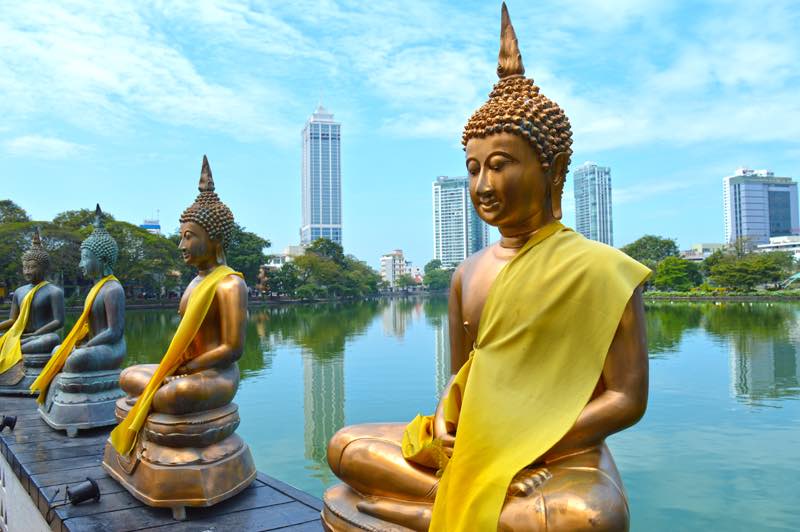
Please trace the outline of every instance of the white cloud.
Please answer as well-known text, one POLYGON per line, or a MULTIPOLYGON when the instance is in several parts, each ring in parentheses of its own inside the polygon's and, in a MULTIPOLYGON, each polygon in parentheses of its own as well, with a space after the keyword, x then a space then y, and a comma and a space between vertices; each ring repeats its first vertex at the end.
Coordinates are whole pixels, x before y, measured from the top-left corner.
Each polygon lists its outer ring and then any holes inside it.
MULTIPOLYGON (((379 103, 378 124, 390 135, 457 140, 468 115, 484 101, 493 83, 500 10, 494 4, 465 8, 459 3, 416 0, 400 3, 368 3, 345 0, 302 0, 293 4, 255 5, 228 0, 166 2, 155 0, 148 3, 73 3, 68 6, 28 2, 5 6, 0 26, 0 47, 15 53, 0 55, 0 111, 13 125, 44 117, 86 129, 112 134, 143 120, 220 132, 244 140, 268 139, 282 145, 295 144, 298 116, 308 115, 308 92, 353 95, 352 113, 362 114, 379 103)), ((513 2, 510 6, 528 71, 547 95, 563 106, 573 124, 577 149, 594 151, 659 142, 686 143, 720 140, 741 142, 800 141, 800 99, 796 95, 800 77, 795 66, 800 58, 800 11, 789 2, 773 2, 767 7, 744 2, 713 1, 703 5, 629 0, 592 0, 562 3, 513 2)))
POLYGON ((65 159, 81 155, 89 150, 89 147, 81 144, 75 143, 52 137, 47 137, 36 135, 26 135, 9 140, 4 143, 5 149, 11 155, 23 157, 30 157, 44 159, 65 159))

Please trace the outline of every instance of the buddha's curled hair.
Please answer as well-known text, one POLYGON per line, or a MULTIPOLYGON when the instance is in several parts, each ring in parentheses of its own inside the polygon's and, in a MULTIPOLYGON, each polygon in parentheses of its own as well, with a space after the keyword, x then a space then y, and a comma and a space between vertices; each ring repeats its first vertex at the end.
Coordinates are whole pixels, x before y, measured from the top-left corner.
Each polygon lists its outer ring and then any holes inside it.
POLYGON ((34 232, 32 239, 32 246, 22 254, 22 262, 30 261, 34 262, 46 271, 50 265, 50 258, 48 253, 43 246, 41 241, 39 228, 37 227, 34 232))
POLYGON ((103 213, 98 203, 96 207, 93 232, 81 243, 81 249, 86 249, 92 252, 98 259, 105 266, 111 271, 117 262, 119 250, 115 240, 108 232, 105 228, 102 217, 103 213))
POLYGON ((524 77, 524 68, 516 36, 504 2, 502 9, 501 32, 501 43, 497 71, 500 79, 493 88, 488 99, 469 119, 464 129, 462 140, 464 147, 471 138, 480 138, 497 133, 506 132, 520 135, 531 144, 543 168, 548 169, 557 154, 563 152, 571 155, 572 135, 569 121, 562 109, 555 103, 540 93, 539 87, 535 85, 533 80, 524 77))
POLYGON ((180 223, 191 222, 196 223, 205 229, 211 239, 222 244, 223 249, 227 249, 232 237, 234 228, 234 218, 230 209, 221 201, 216 193, 211 170, 206 156, 204 154, 199 187, 200 193, 192 204, 181 214, 180 223))

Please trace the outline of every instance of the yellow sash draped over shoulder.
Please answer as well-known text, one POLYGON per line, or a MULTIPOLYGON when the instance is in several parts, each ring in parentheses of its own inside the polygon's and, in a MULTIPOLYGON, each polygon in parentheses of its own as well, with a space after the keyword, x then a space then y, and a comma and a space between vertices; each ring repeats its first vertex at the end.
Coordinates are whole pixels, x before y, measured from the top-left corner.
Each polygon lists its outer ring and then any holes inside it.
POLYGON ((142 393, 126 417, 110 434, 109 441, 120 455, 127 456, 134 447, 138 433, 147 418, 156 392, 162 385, 165 378, 173 374, 185 361, 184 354, 197 333, 206 316, 214 297, 218 283, 229 275, 244 276, 227 266, 219 266, 209 273, 199 282, 190 295, 186 309, 165 355, 142 393))
POLYGON ((109 281, 120 281, 113 275, 108 275, 99 280, 90 290, 86 298, 83 310, 80 316, 64 340, 56 349, 38 377, 30 386, 31 394, 40 391, 36 401, 41 404, 45 402, 47 391, 52 381, 63 367, 68 357, 72 352, 77 344, 90 332, 89 318, 92 306, 101 288, 109 281))
POLYGON ((624 310, 636 287, 649 276, 650 270, 612 247, 588 240, 557 222, 540 229, 502 270, 492 285, 481 318, 476 342, 468 362, 458 371, 445 411, 447 421, 457 423, 455 447, 449 463, 440 456, 430 428, 431 418, 418 416, 407 428, 403 444, 404 457, 430 466, 432 455, 446 465, 437 491, 430 531, 496 531, 506 493, 513 476, 545 453, 566 434, 588 402, 601 374, 604 362, 624 310))
POLYGON ((22 358, 21 343, 21 337, 27 324, 34 296, 39 289, 47 284, 47 281, 42 281, 29 290, 21 302, 18 316, 11 328, 0 338, 0 374, 4 373, 19 362, 22 358))

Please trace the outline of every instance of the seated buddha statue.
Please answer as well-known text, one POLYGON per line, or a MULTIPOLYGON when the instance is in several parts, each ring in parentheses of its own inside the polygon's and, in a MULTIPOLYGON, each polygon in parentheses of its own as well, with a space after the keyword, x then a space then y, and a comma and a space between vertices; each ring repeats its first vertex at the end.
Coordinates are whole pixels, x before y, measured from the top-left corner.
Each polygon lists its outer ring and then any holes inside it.
POLYGON ((561 199, 571 153, 571 128, 565 113, 525 76, 515 34, 503 4, 498 80, 486 103, 470 117, 463 134, 471 200, 480 218, 499 229, 501 240, 467 258, 454 272, 449 297, 449 333, 453 374, 432 417, 419 415, 410 423, 366 424, 342 428, 328 443, 328 465, 343 483, 326 490, 322 520, 329 530, 537 531, 628 530, 629 512, 621 479, 604 439, 638 421, 647 408, 648 368, 641 287, 650 270, 617 250, 589 240, 561 224, 561 199))
POLYGON ((166 353, 159 364, 145 364, 125 368, 119 382, 127 396, 117 402, 118 425, 112 433, 106 446, 103 464, 108 472, 137 498, 151 506, 172 508, 174 519, 186 519, 185 506, 210 506, 230 497, 247 487, 255 477, 256 471, 248 446, 235 432, 239 422, 238 407, 232 401, 237 391, 240 375, 237 362, 243 353, 247 312, 247 287, 241 274, 227 266, 225 256, 234 228, 233 213, 217 196, 209 164, 204 156, 197 200, 181 214, 179 248, 185 262, 199 270, 184 292, 179 305, 181 321, 166 353))
POLYGON ((82 242, 79 267, 84 277, 92 279, 94 283, 86 298, 82 313, 62 343, 55 347, 48 363, 37 380, 31 386, 31 391, 39 391, 40 415, 51 427, 66 431, 68 436, 73 437, 81 430, 115 424, 115 402, 122 394, 119 385, 120 367, 126 355, 126 344, 124 334, 125 310, 125 295, 123 287, 112 273, 119 254, 117 243, 105 228, 101 209, 97 204, 92 233, 82 242))
POLYGON ((50 264, 49 255, 42 245, 38 227, 33 235, 31 248, 24 252, 22 256, 23 276, 28 283, 16 289, 12 299, 9 319, 0 323, 0 330, 3 334, 0 338, 0 394, 27 394, 29 386, 38 375, 49 358, 53 348, 60 342, 59 331, 63 327, 65 314, 63 290, 45 280, 50 264))

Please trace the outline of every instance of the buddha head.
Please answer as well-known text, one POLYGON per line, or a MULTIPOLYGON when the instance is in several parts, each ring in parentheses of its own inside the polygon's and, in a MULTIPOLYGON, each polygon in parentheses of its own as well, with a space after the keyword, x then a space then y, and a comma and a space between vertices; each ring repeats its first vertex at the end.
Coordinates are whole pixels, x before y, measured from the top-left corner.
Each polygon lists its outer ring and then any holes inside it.
POLYGON ((466 154, 466 164, 470 179, 470 195, 479 216, 488 223, 512 234, 518 228, 520 232, 535 229, 562 216, 561 201, 565 179, 570 160, 572 139, 569 120, 557 104, 542 95, 532 79, 526 78, 516 36, 505 3, 502 4, 501 41, 497 71, 499 79, 485 103, 471 116, 464 129, 462 140, 466 154))
POLYGON ((204 154, 199 185, 199 194, 192 205, 183 212, 180 218, 180 239, 179 248, 185 262, 203 271, 226 262, 225 253, 233 234, 234 226, 234 218, 230 209, 222 202, 214 191, 215 187, 210 167, 206 156, 204 154))
POLYGON ((118 257, 118 246, 115 240, 104 227, 103 214, 98 203, 96 207, 93 231, 81 244, 81 258, 79 266, 85 276, 89 278, 96 278, 111 275, 118 257))
POLYGON ((42 245, 38 226, 34 232, 32 239, 32 245, 22 256, 23 276, 28 283, 37 284, 43 281, 49 268, 50 262, 49 255, 42 245))

